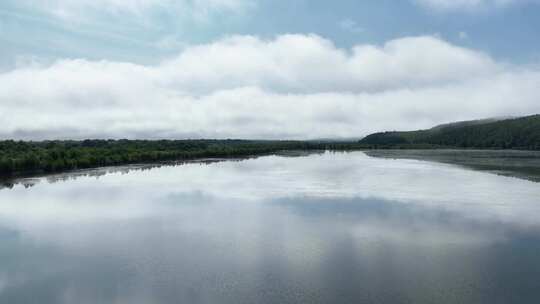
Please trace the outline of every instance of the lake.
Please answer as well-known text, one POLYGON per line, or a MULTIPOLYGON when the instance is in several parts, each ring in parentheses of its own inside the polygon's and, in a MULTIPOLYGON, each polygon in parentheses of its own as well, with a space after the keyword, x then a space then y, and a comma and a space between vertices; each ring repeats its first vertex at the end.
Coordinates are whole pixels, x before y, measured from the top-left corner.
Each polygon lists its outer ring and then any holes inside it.
POLYGON ((157 304, 170 303, 537 303, 540 299, 540 183, 447 163, 384 155, 376 157, 362 152, 275 155, 243 160, 194 162, 176 165, 146 165, 94 170, 22 180, 0 190, 0 303, 157 304))

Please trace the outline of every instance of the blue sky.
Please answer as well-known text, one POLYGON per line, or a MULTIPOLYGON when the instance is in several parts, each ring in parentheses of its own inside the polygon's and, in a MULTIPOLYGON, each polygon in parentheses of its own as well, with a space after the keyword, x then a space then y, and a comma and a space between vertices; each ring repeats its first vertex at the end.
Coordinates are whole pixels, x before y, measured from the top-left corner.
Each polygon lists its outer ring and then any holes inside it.
POLYGON ((456 119, 467 119, 498 115, 523 115, 539 112, 540 95, 535 89, 540 58, 540 1, 530 0, 380 0, 375 1, 269 0, 4 0, 0 4, 0 78, 12 85, 0 90, 0 115, 15 111, 26 114, 45 107, 59 108, 53 113, 33 114, 36 120, 14 120, 2 137, 39 138, 49 136, 67 138, 91 136, 116 137, 223 137, 306 138, 322 136, 361 136, 378 128, 418 128, 456 119), (312 114, 305 116, 303 128, 281 127, 285 116, 283 105, 291 103, 312 114), (146 124, 146 128, 137 127, 123 115, 109 118, 110 128, 105 130, 93 127, 104 108, 135 115, 146 124), (42 76, 45 80, 57 78, 67 86, 80 89, 85 94, 70 92, 54 83, 27 88, 27 94, 15 91, 27 83, 39 82, 42 76), (132 96, 117 88, 139 82, 152 84, 138 95, 149 99, 127 102, 132 96), (165 125, 162 118, 171 113, 142 115, 152 102, 179 112, 165 125), (389 112, 390 122, 368 124, 384 115, 385 103, 400 104, 401 112, 389 112), (90 108, 97 113, 80 112, 85 127, 58 112, 75 113, 90 108), (471 96, 479 100, 474 108, 461 112, 464 96, 471 96), (201 118, 195 121, 182 115, 180 108, 187 108, 201 118), (137 71, 141 79, 120 78, 127 70, 137 71), (110 88, 96 80, 104 73, 111 77, 110 88), (251 111, 269 106, 269 115, 255 115, 251 111), (433 99, 428 107, 421 101, 437 93, 446 95, 433 99), (212 108, 228 113, 223 117, 213 117, 212 108), (347 112, 364 118, 364 123, 356 122, 347 112), (268 105, 257 105, 253 98, 268 100, 268 105), (436 113, 438 109, 450 109, 447 116, 436 113), (490 104, 494 90, 503 90, 490 104), (499 82, 503 84, 494 89, 486 85, 499 82), (248 125, 253 132, 246 132, 243 127, 248 125), (329 106, 334 112, 327 116, 329 106))
POLYGON ((43 5, 22 1, 7 0, 0 3, 0 22, 3 66, 9 66, 26 56, 52 60, 64 57, 98 59, 109 59, 147 63, 162 59, 174 54, 186 45, 209 42, 227 35, 241 34, 269 37, 285 33, 314 33, 334 41, 338 46, 347 47, 360 43, 378 43, 405 36, 426 35, 438 35, 451 42, 485 51, 497 58, 513 62, 524 62, 536 60, 540 57, 540 40, 537 33, 540 28, 540 5, 533 3, 517 4, 500 7, 485 7, 439 10, 421 5, 414 1, 394 0, 361 1, 351 0, 330 1, 320 0, 296 0, 292 1, 272 0, 246 1, 245 7, 219 8, 201 17, 193 17, 191 11, 183 15, 165 6, 149 7, 142 13, 122 12, 112 12, 105 9, 93 9, 75 12, 73 17, 63 17, 52 14, 43 5))

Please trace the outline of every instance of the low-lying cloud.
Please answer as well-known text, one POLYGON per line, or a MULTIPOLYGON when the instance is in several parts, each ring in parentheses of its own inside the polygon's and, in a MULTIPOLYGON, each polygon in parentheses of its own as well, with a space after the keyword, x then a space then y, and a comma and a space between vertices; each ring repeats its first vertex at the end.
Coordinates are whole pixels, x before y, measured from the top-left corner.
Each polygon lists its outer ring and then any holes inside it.
POLYGON ((485 53, 453 45, 439 38, 429 36, 407 37, 390 41, 383 45, 358 45, 349 49, 338 48, 330 41, 315 35, 282 35, 270 40, 249 36, 234 36, 208 44, 188 47, 176 57, 153 66, 108 61, 62 60, 48 66, 26 66, 0 74, 0 116, 4 124, 0 134, 2 138, 40 139, 49 138, 272 138, 301 139, 327 137, 360 137, 374 131, 400 129, 418 129, 444 122, 495 116, 522 115, 540 112, 540 70, 533 66, 516 66, 498 62, 485 53))

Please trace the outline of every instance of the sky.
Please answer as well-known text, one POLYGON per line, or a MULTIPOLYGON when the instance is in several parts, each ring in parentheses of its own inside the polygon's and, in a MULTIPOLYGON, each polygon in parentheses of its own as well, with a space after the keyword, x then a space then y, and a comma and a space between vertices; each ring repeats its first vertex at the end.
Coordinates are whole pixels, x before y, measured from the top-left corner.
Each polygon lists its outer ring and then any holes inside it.
POLYGON ((0 118, 3 123, 0 138, 25 140, 103 138, 226 138, 273 139, 358 138, 377 131, 421 129, 448 122, 493 117, 521 116, 540 113, 540 0, 248 0, 2 0, 0 4, 0 118))

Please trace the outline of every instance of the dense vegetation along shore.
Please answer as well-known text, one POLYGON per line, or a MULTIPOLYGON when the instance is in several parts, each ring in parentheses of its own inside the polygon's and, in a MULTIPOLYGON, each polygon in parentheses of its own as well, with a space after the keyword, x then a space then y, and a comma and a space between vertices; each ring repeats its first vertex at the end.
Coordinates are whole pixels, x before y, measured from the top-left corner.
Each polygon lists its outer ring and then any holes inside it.
POLYGON ((540 150, 540 115, 534 115, 525 117, 501 120, 491 119, 461 122, 437 126, 433 128, 426 130, 403 132, 394 131, 390 132, 377 133, 367 136, 359 142, 366 145, 389 148, 396 147, 417 147, 422 146, 425 148, 438 147, 473 148, 506 149, 540 150))
POLYGON ((427 149, 450 148, 511 149, 540 150, 540 114, 514 119, 496 120, 492 119, 454 123, 435 127, 431 129, 406 132, 388 132, 372 134, 359 141, 340 142, 324 141, 265 141, 243 140, 96 140, 70 141, 0 141, 0 176, 17 176, 119 165, 177 160, 187 160, 214 157, 226 158, 262 155, 287 150, 334 150, 339 151, 377 149, 427 149))
POLYGON ((46 141, 36 142, 10 141, 0 141, 0 176, 18 176, 42 173, 49 173, 80 169, 129 164, 176 160, 185 160, 214 157, 224 157, 222 158, 253 156, 277 152, 285 150, 320 150, 324 149, 341 150, 348 150, 366 148, 358 143, 330 143, 302 141, 260 141, 238 140, 97 140, 71 141, 46 141))

